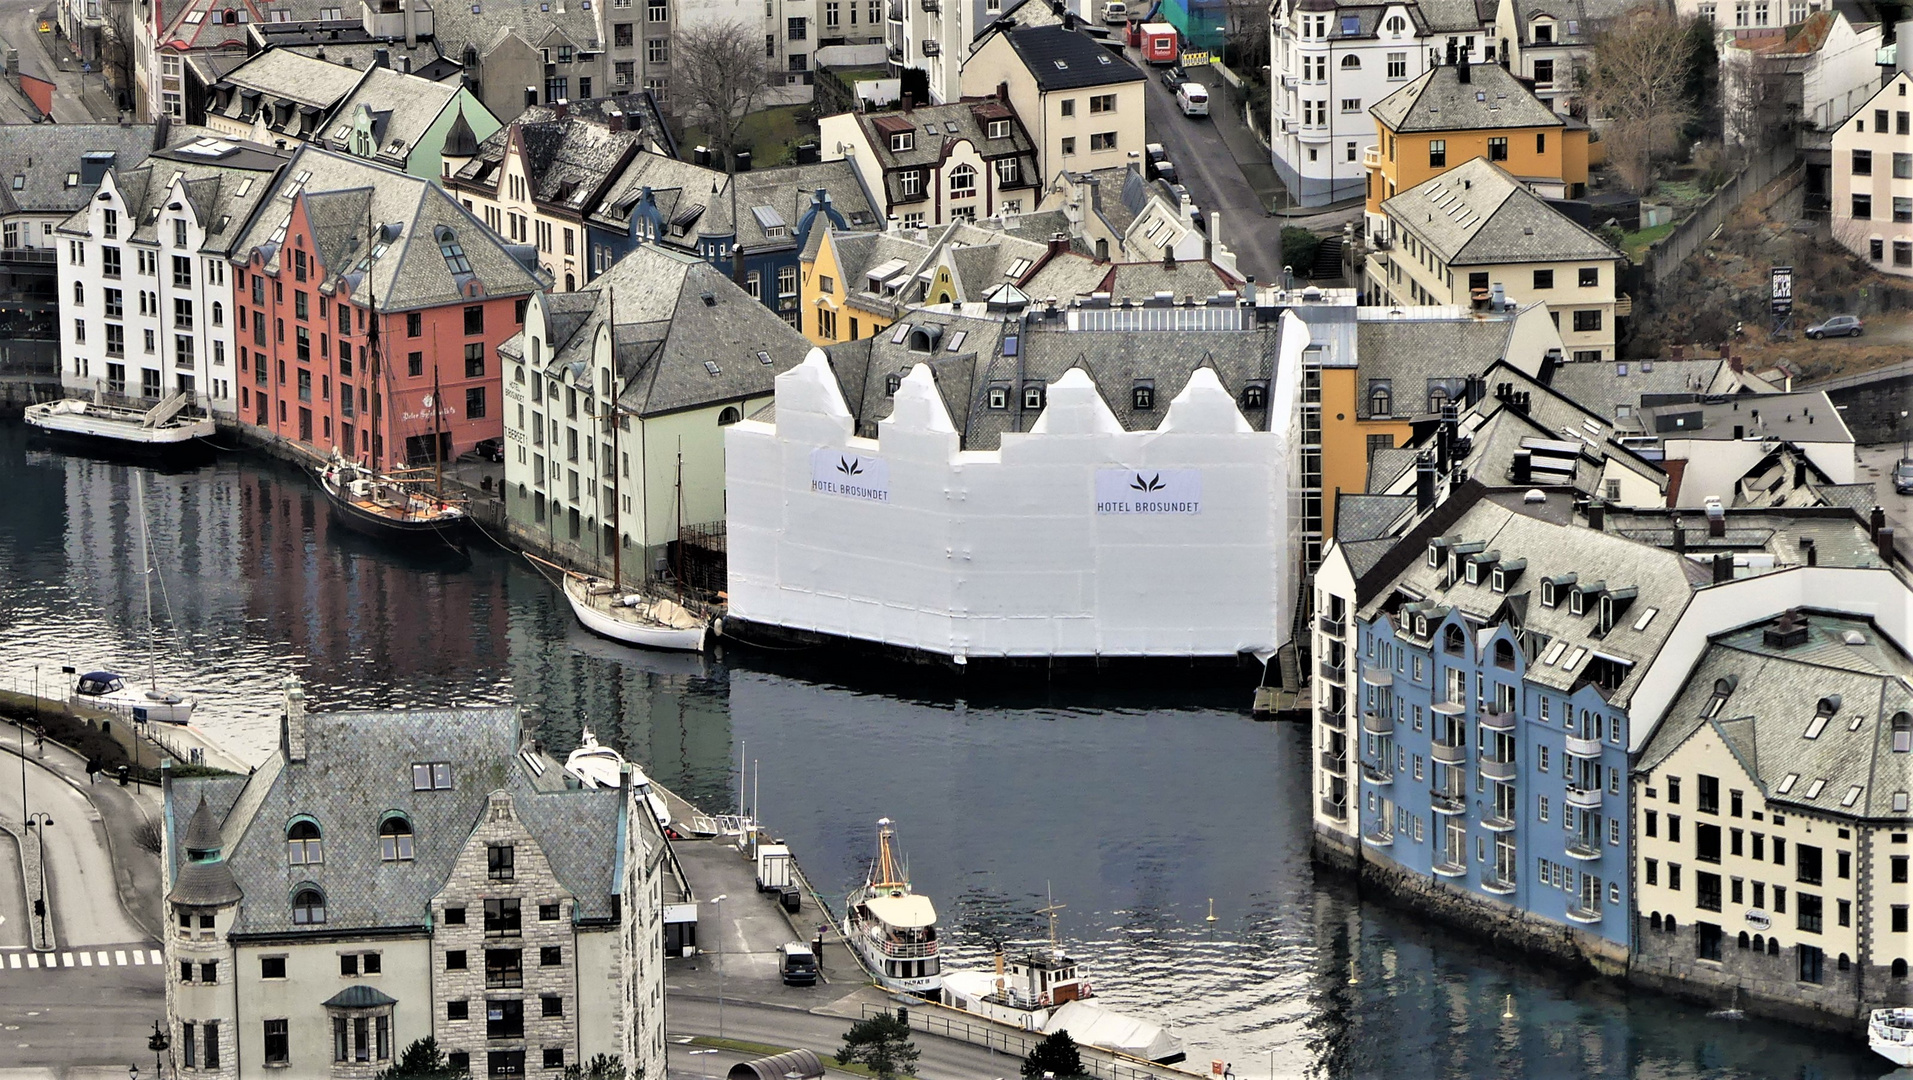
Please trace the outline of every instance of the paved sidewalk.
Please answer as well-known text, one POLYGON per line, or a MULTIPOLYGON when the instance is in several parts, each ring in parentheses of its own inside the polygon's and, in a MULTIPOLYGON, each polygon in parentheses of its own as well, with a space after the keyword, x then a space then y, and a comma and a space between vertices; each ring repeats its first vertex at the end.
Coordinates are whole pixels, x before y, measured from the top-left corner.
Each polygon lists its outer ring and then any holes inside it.
MULTIPOLYGON (((85 759, 70 749, 49 740, 38 748, 30 732, 25 739, 29 763, 40 767, 88 798, 100 812, 122 907, 131 920, 156 940, 163 940, 162 898, 163 882, 158 858, 138 846, 138 831, 149 821, 159 821, 163 800, 158 790, 150 785, 119 786, 118 782, 104 778, 89 782, 85 759)), ((17 725, 0 720, 0 760, 18 760, 21 734, 17 725)))
POLYGON ((1235 160, 1245 180, 1265 209, 1272 210, 1288 201, 1286 191, 1271 162, 1270 152, 1248 127, 1243 116, 1243 95, 1211 65, 1199 65, 1187 70, 1188 77, 1210 89, 1212 106, 1208 116, 1216 132, 1235 160))

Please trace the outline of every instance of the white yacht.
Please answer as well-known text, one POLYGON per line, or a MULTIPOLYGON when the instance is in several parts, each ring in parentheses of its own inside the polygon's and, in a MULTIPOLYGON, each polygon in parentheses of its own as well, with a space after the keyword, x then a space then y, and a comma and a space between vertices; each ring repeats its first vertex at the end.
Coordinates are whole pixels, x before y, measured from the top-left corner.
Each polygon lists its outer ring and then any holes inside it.
POLYGON ((942 984, 935 908, 929 898, 912 892, 905 863, 894 851, 894 830, 890 818, 879 819, 878 852, 863 885, 850 893, 846 902, 846 935, 848 943, 882 988, 937 999, 942 984))
POLYGON ((28 406, 23 414, 28 425, 47 438, 78 444, 88 449, 165 458, 205 455, 211 451, 204 441, 215 433, 215 422, 209 415, 191 412, 192 398, 183 392, 176 392, 148 409, 92 402, 72 397, 28 406))
POLYGON ((1874 1010, 1871 1014, 1869 1025, 1869 1045, 1874 1051, 1902 1068, 1913 1067, 1913 1008, 1887 1008, 1874 1010))
POLYGON ((670 816, 665 800, 652 789, 647 776, 634 765, 630 765, 615 748, 601 745, 589 728, 582 730, 582 744, 567 757, 563 771, 587 788, 616 788, 621 787, 625 768, 629 767, 631 785, 650 807, 661 829, 670 826, 670 816))
POLYGON ((96 671, 81 675, 74 692, 74 700, 80 704, 112 713, 132 722, 152 722, 182 725, 189 723, 196 703, 193 698, 179 694, 129 684, 118 674, 105 671, 96 671))

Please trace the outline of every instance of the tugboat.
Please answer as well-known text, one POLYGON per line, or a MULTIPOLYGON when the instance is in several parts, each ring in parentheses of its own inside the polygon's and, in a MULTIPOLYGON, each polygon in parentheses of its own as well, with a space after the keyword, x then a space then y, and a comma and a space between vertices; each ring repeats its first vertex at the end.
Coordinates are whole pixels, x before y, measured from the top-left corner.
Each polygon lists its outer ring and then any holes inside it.
POLYGON ((458 529, 468 518, 463 506, 423 490, 425 480, 396 474, 381 474, 336 455, 314 473, 338 521, 355 531, 383 539, 406 539, 458 529))
POLYGON ((935 908, 929 898, 912 892, 906 865, 893 850, 894 832, 892 819, 884 818, 878 820, 878 853, 862 886, 852 891, 846 899, 846 935, 849 945, 883 988, 936 1000, 942 984, 935 908))
POLYGON ((1913 1008, 1887 1008, 1874 1010, 1871 1014, 1869 1026, 1869 1045, 1874 1051, 1902 1068, 1913 1067, 1913 1008))

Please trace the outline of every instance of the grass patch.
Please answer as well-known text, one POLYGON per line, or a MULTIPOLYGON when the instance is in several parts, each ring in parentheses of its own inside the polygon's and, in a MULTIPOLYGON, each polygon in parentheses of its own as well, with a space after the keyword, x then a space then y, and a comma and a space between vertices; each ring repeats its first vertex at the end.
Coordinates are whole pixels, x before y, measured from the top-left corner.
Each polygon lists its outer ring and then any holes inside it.
MULTIPOLYGON (((794 158, 794 146, 798 143, 815 140, 818 129, 814 121, 807 118, 811 105, 801 104, 766 109, 746 115, 738 135, 738 148, 751 150, 753 169, 786 164, 794 158)), ((685 146, 712 145, 713 141, 702 127, 692 126, 686 129, 685 146)))
MULTIPOLYGON (((691 1043, 701 1047, 731 1050, 736 1052, 770 1056, 787 1052, 795 1048, 734 1039, 698 1036, 692 1038, 691 1043)), ((843 1063, 832 1057, 820 1053, 818 1057, 821 1064, 828 1069, 851 1073, 873 1078, 876 1074, 865 1065, 843 1063)))
POLYGON ((1656 195, 1665 198, 1690 203, 1698 203, 1712 194, 1712 189, 1704 188, 1697 180, 1686 179, 1684 180, 1659 180, 1656 185, 1656 195))
POLYGON ((1635 232, 1624 233, 1624 248, 1629 257, 1637 261, 1653 243, 1669 235, 1677 225, 1671 222, 1635 232))

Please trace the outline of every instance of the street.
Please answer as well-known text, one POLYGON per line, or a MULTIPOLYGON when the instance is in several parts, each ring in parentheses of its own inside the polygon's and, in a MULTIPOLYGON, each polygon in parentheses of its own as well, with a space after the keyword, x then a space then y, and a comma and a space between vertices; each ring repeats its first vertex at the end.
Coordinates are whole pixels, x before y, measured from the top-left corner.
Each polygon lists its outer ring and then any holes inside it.
MULTIPOLYGON (((821 1055, 835 1055, 852 1022, 851 1018, 730 1001, 724 1005, 725 1033, 729 1038, 813 1050, 821 1055)), ((688 1036, 717 1034, 719 1005, 713 1000, 672 995, 667 998, 667 1019, 670 1056, 669 1070, 672 1080, 700 1080, 723 1077, 730 1064, 750 1057, 721 1050, 718 1054, 692 1056, 682 1042, 688 1036)), ((918 1032, 913 1039, 920 1052, 919 1073, 925 1080, 990 1080, 1016 1076, 1022 1058, 998 1051, 918 1032)), ((820 987, 819 1006, 828 1002, 838 988, 820 987)))
MULTIPOLYGON (((1161 82, 1162 68, 1142 64, 1135 50, 1130 54, 1146 74, 1146 127, 1149 142, 1161 143, 1198 210, 1205 215, 1218 211, 1222 214, 1221 231, 1214 237, 1237 254, 1238 270, 1265 285, 1277 281, 1281 268, 1280 219, 1270 216, 1215 129, 1216 119, 1183 117, 1173 95, 1161 82)), ((1227 110, 1229 98, 1225 88, 1212 91, 1212 104, 1217 111, 1227 110)))
MULTIPOLYGON (((105 103, 102 76, 97 72, 82 74, 80 62, 72 56, 66 42, 54 33, 39 33, 41 15, 51 10, 47 0, 0 0, 0 40, 19 52, 21 72, 55 82, 52 116, 59 123, 83 123, 116 119, 116 112, 104 111, 97 117, 82 97, 82 85, 90 85, 96 102, 105 103)), ((9 77, 7 89, 0 90, 0 123, 33 122, 37 113, 9 77)))

